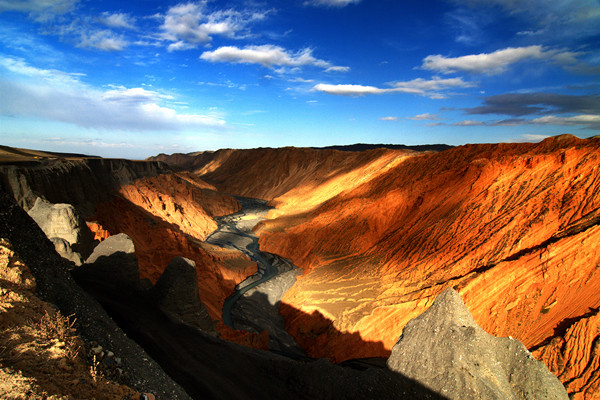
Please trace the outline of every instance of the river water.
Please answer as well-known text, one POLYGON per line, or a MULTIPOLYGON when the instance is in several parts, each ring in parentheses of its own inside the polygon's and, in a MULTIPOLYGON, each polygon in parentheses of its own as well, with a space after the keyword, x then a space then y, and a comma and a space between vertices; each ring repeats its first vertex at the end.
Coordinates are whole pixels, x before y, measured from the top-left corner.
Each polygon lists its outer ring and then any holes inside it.
POLYGON ((257 272, 242 282, 236 287, 236 291, 225 300, 223 308, 223 322, 235 329, 231 312, 233 305, 244 293, 276 276, 279 272, 267 259, 259 249, 258 238, 251 229, 264 219, 267 213, 272 207, 268 206, 265 200, 241 197, 235 197, 240 203, 242 209, 236 213, 217 218, 218 229, 207 238, 205 242, 222 247, 240 251, 257 263, 257 272))

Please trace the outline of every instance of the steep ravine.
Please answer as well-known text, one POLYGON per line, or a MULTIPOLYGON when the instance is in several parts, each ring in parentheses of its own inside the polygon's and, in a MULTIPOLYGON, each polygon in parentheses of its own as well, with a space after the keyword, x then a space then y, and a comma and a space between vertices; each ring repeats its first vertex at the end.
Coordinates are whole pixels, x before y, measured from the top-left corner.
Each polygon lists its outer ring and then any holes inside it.
MULTIPOLYGON (((522 393, 536 392, 539 373, 549 376, 543 365, 523 361, 531 356, 524 351, 504 353, 494 346, 477 348, 452 340, 454 332, 463 332, 466 339, 473 334, 473 326, 464 326, 462 319, 467 310, 459 301, 442 302, 459 309, 458 314, 443 312, 447 319, 422 317, 428 321, 425 329, 407 330, 398 342, 407 344, 403 349, 414 351, 410 369, 424 372, 425 378, 409 379, 397 365, 405 362, 403 356, 390 360, 389 368, 370 368, 367 363, 347 368, 333 365, 324 360, 296 362, 291 359, 234 345, 170 318, 156 308, 157 299, 152 296, 162 290, 148 288, 148 283, 130 279, 135 290, 124 290, 115 285, 115 275, 95 271, 88 279, 78 274, 80 283, 99 300, 129 337, 135 339, 193 398, 326 398, 330 399, 361 398, 463 398, 462 389, 442 397, 431 380, 438 373, 438 360, 420 357, 423 343, 432 343, 432 348, 448 350, 441 357, 467 351, 474 359, 468 361, 476 375, 480 365, 495 365, 498 358, 509 366, 516 364, 526 366, 513 397, 522 399, 522 393), (449 328, 440 345, 435 332, 449 328)), ((113 190, 111 202, 104 202, 104 217, 108 223, 98 222, 102 227, 120 223, 123 218, 128 221, 120 226, 132 230, 146 247, 146 262, 157 262, 148 250, 155 250, 154 256, 164 258, 173 252, 192 249, 203 257, 197 262, 182 260, 190 274, 186 281, 194 281, 193 273, 197 275, 199 286, 187 285, 207 301, 205 315, 222 311, 221 295, 240 282, 225 280, 226 260, 217 250, 217 246, 202 242, 179 227, 178 212, 184 216, 189 205, 183 202, 188 193, 162 184, 160 178, 129 188, 126 195, 113 190), (170 235, 178 241, 163 243, 170 235), (167 196, 175 195, 167 201, 167 196)), ((234 240, 247 240, 255 258, 265 260, 264 270, 269 266, 285 272, 248 290, 232 308, 232 319, 237 327, 247 322, 249 328, 264 326, 249 309, 241 309, 241 317, 234 312, 246 299, 249 306, 260 303, 253 300, 265 300, 260 304, 277 304, 286 286, 295 281, 296 270, 289 262, 260 251, 254 239, 246 234, 234 240), (283 285, 275 281, 284 277, 283 285)), ((21 210, 21 221, 9 220, 17 207, 13 204, 1 209, 0 231, 25 251, 31 237, 31 222, 21 210)), ((498 369, 496 390, 486 384, 486 392, 493 389, 496 398, 505 398, 505 388, 516 383, 511 375, 498 369)), ((50 261, 37 270, 42 281, 69 280, 66 273, 56 274, 50 261)), ((56 255, 46 239, 46 244, 36 251, 28 251, 29 260, 56 260, 56 255), (46 258, 46 252, 54 253, 52 257, 46 258)), ((304 333, 319 338, 327 337, 320 334, 326 330, 335 337, 345 335, 322 319, 323 325, 316 328, 314 324, 304 333)), ((56 300, 85 314, 78 301, 75 305, 68 302, 73 299, 68 290, 55 293, 56 300)), ((460 382, 464 381, 463 369, 448 370, 460 382)), ((167 273, 159 264, 153 274, 166 280, 167 273)), ((138 251, 129 243, 127 247, 133 262, 138 251)), ((124 270, 117 263, 110 263, 109 267, 116 271, 124 270)), ((255 221, 241 218, 240 222, 253 226, 255 221)), ((557 390, 557 398, 566 398, 564 391, 557 390)), ((561 389, 560 384, 547 386, 549 390, 561 389)), ((369 291, 358 291, 357 296, 369 296, 369 291)), ((354 338, 357 348, 363 339, 359 336, 354 338)), ((391 168, 401 160, 394 158, 393 164, 385 163, 391 168)), ((182 184, 179 177, 168 184, 182 184)), ((329 347, 331 343, 321 341, 323 348, 329 347)), ((285 342, 279 340, 278 346, 286 346, 285 342)), ((110 234, 118 231, 109 226, 110 234)), ((466 292, 471 288, 463 288, 460 292, 466 292)), ((222 248, 222 252, 234 252, 222 248)), ((474 393, 474 399, 482 395, 474 393)))

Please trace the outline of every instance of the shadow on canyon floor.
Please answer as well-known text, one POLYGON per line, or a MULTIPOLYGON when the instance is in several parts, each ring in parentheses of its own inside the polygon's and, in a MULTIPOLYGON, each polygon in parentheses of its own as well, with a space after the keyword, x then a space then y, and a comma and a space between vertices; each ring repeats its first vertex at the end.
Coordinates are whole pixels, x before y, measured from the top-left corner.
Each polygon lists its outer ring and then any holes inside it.
POLYGON ((358 368, 347 368, 332 364, 325 360, 306 359, 299 361, 268 352, 252 349, 215 338, 200 331, 173 321, 153 307, 152 300, 146 291, 137 290, 115 290, 97 281, 79 281, 81 285, 98 300, 129 336, 139 343, 190 396, 197 399, 253 399, 276 398, 299 399, 350 399, 354 398, 371 399, 402 398, 411 399, 445 399, 420 384, 385 368, 370 368, 367 363, 358 368))
POLYGON ((279 308, 286 321, 286 329, 295 339, 302 348, 308 349, 307 353, 316 358, 327 358, 334 362, 339 363, 352 358, 360 357, 371 358, 377 357, 387 359, 391 352, 385 348, 383 343, 379 341, 370 341, 363 339, 359 332, 344 332, 337 329, 331 320, 316 310, 309 314, 286 303, 281 303, 279 308), (350 348, 352 352, 353 357, 348 357, 350 348))

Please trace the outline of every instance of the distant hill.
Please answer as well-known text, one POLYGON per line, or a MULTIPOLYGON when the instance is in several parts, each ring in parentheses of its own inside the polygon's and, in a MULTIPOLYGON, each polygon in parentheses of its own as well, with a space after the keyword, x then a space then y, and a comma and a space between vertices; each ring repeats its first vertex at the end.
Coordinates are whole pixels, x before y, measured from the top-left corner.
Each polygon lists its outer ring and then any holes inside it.
POLYGON ((375 144, 355 143, 357 144, 345 145, 336 145, 324 147, 312 147, 318 149, 330 149, 342 151, 362 151, 380 148, 399 150, 428 151, 435 151, 437 152, 446 150, 454 147, 454 146, 443 144, 412 145, 392 144, 375 144))
POLYGON ((99 158, 98 156, 94 156, 74 153, 64 153, 45 151, 26 149, 9 147, 9 146, 0 145, 0 163, 23 162, 38 161, 43 159, 60 158, 99 158))

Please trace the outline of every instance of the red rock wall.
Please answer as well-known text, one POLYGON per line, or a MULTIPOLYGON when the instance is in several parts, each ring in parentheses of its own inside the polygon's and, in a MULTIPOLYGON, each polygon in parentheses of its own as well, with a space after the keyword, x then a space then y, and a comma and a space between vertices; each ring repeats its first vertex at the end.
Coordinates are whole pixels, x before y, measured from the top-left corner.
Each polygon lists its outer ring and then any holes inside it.
POLYGON ((194 171, 204 180, 214 185, 221 192, 250 197, 272 200, 289 192, 307 185, 311 188, 336 176, 353 171, 360 167, 366 167, 380 158, 394 154, 405 154, 410 152, 402 150, 395 150, 378 149, 361 152, 347 152, 341 151, 290 147, 278 149, 222 150, 212 153, 198 156, 194 171))
POLYGON ((183 174, 168 174, 136 180, 131 184, 119 187, 118 192, 122 197, 165 222, 174 225, 183 233, 203 241, 207 236, 217 228, 217 224, 212 217, 230 214, 240 209, 239 203, 233 198, 216 192, 213 187, 198 179, 191 174, 181 173, 183 174))
POLYGON ((300 337, 310 353, 324 355, 323 343, 328 343, 324 353, 336 361, 365 355, 360 345, 344 346, 347 336, 330 334, 327 330, 310 332, 311 316, 316 310, 331 321, 336 331, 359 334, 365 343, 381 342, 385 349, 391 349, 407 321, 425 310, 446 286, 456 286, 479 324, 492 334, 515 337, 531 348, 554 336, 556 326, 600 306, 596 268, 600 263, 600 249, 597 245, 600 210, 600 139, 580 140, 571 136, 560 136, 535 144, 468 145, 438 153, 409 157, 388 171, 326 202, 300 219, 276 219, 263 224, 260 240, 262 249, 290 258, 305 270, 305 274, 282 300, 290 306, 286 312, 290 331, 300 337))
POLYGON ((566 321, 565 325, 570 324, 564 333, 556 337, 532 353, 534 356, 545 363, 553 373, 555 373, 564 384, 572 400, 583 400, 600 399, 600 382, 599 378, 600 372, 600 317, 597 309, 590 311, 584 318, 566 321))

